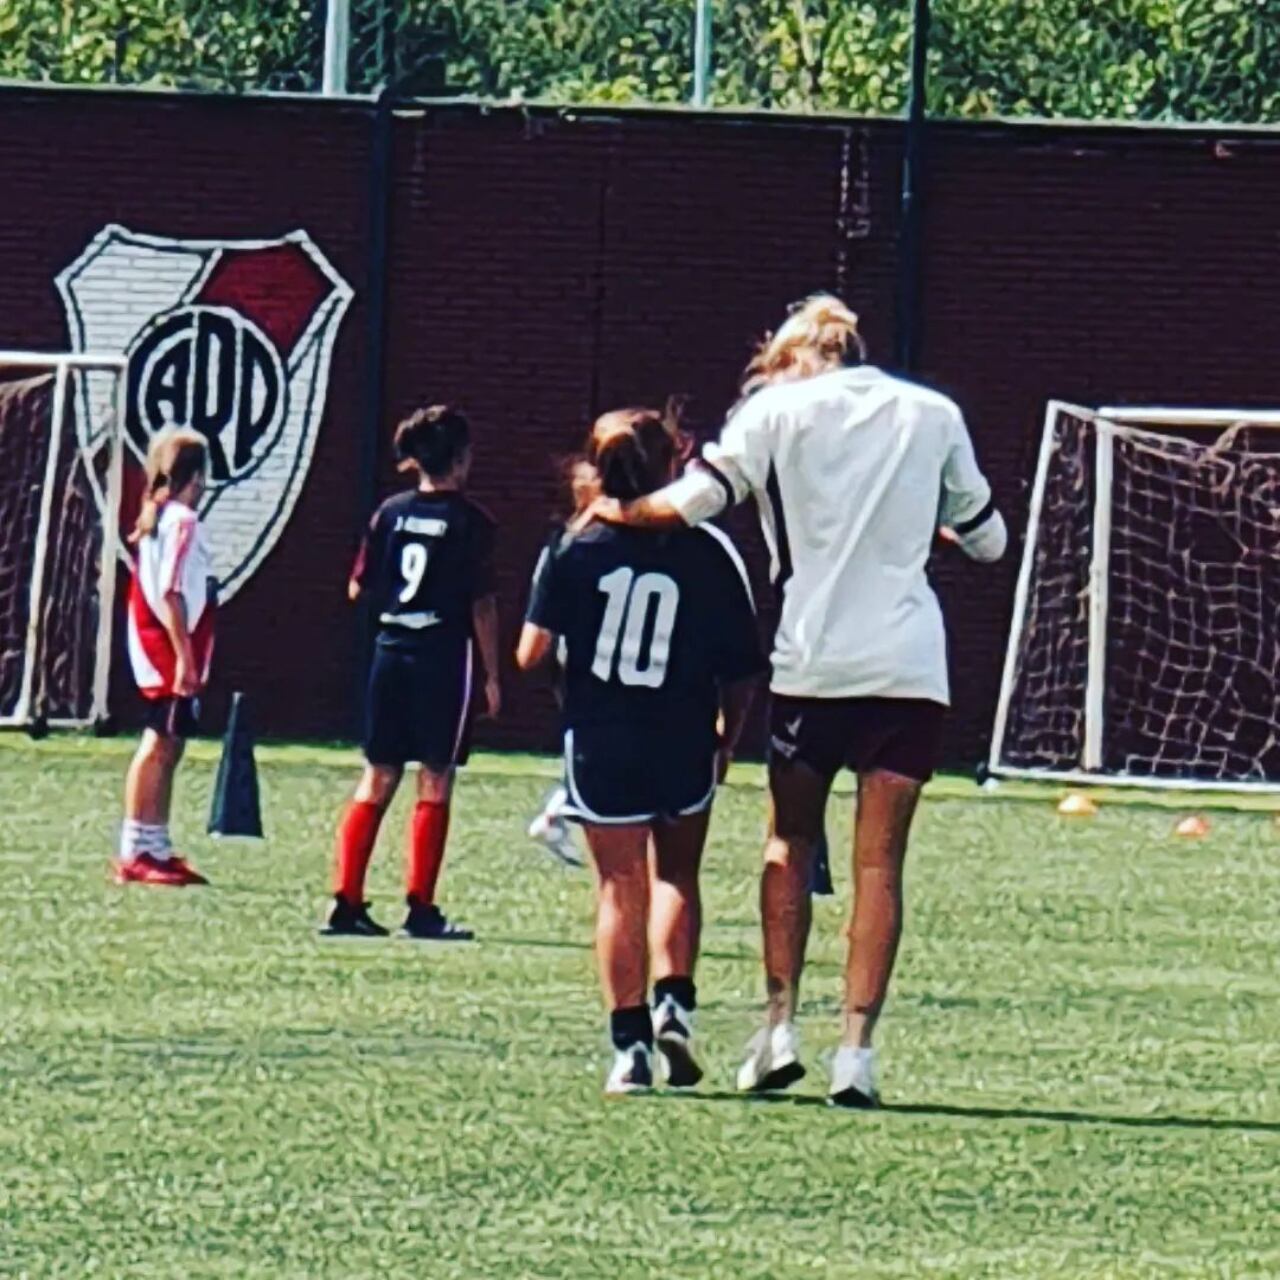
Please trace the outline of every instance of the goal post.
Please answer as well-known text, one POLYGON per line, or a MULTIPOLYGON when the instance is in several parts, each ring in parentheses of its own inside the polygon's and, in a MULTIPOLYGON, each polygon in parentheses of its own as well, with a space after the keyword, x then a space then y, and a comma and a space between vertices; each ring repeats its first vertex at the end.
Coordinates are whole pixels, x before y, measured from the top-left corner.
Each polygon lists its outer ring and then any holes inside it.
POLYGON ((1280 791, 1280 411, 1151 407, 1091 409, 1052 400, 1046 407, 988 764, 992 776, 1191 790, 1280 791))
POLYGON ((121 356, 0 350, 0 727, 85 727, 107 718, 117 577, 120 558, 119 515, 123 477, 125 361, 121 356))

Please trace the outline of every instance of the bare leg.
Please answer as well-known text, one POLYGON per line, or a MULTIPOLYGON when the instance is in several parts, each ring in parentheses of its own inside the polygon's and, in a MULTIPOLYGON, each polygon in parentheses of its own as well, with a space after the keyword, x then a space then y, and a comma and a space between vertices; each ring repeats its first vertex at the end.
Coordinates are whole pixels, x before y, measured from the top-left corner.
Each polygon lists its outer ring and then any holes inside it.
POLYGON ((423 766, 418 770, 417 787, 417 800, 423 803, 446 804, 450 803, 456 772, 453 768, 439 773, 435 772, 423 766))
POLYGON ((771 767, 769 824, 761 886, 761 903, 769 1026, 794 1019, 811 918, 810 878, 813 850, 821 834, 831 780, 799 763, 771 767))
POLYGON ((399 766, 374 765, 366 763, 353 798, 358 803, 372 804, 384 811, 391 803, 403 774, 403 768, 399 766))
POLYGON ((849 933, 843 1038, 843 1046, 869 1048, 893 970, 902 927, 903 911, 903 870, 910 828, 921 790, 919 781, 878 769, 860 777, 853 855, 855 892, 849 933))
POLYGON ((124 806, 126 819, 153 825, 167 825, 170 817, 174 774, 184 752, 184 741, 179 738, 163 736, 148 728, 144 733, 126 775, 124 806))
POLYGON ((586 834, 597 872, 598 893, 596 945, 603 994, 610 1010, 634 1008, 646 1004, 648 969, 647 927, 649 910, 648 825, 612 827, 586 826, 586 834))
POLYGON ((699 949, 702 916, 699 879, 699 869, 710 817, 710 810, 654 827, 650 853, 649 947, 652 977, 655 982, 668 977, 693 977, 699 949))

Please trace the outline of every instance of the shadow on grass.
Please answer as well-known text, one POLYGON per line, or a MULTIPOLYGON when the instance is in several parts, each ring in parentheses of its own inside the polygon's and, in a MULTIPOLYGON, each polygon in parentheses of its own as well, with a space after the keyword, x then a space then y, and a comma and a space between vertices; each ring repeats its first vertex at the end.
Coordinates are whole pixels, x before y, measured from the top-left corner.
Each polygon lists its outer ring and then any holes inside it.
POLYGON ((1280 1134, 1280 1122, 1224 1117, 1201 1117, 1153 1114, 1138 1116, 1050 1109, 1022 1108, 968 1107, 925 1103, 916 1104, 885 1104, 881 1109, 889 1113, 990 1120, 1022 1120, 1058 1123, 1115 1126, 1146 1129, 1178 1129, 1208 1131, 1227 1131, 1280 1134))
MULTIPOLYGON (((877 1110, 881 1114, 998 1121, 1021 1121, 1135 1128, 1280 1134, 1280 1122, 1221 1117, 1201 1117, 1153 1114, 1144 1116, 1019 1107, 1002 1108, 920 1103, 886 1103, 877 1110)), ((747 1094, 723 1091, 666 1092, 655 1096, 663 1100, 729 1102, 752 1106, 819 1108, 834 1111, 824 1096, 809 1094, 747 1094)), ((870 1114, 849 1109, 849 1114, 870 1114)))

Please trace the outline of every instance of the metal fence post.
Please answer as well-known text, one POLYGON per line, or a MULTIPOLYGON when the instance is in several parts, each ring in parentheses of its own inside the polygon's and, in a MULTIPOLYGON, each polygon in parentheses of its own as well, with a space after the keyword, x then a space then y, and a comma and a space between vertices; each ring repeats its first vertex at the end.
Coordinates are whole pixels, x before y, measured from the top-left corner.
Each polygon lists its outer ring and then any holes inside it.
POLYGON ((912 371, 917 360, 920 334, 920 293, 922 218, 920 183, 927 123, 927 60, 930 12, 929 0, 914 0, 911 75, 905 138, 901 200, 900 246, 895 354, 898 367, 904 371, 912 371))
POLYGON ((695 0, 694 63, 692 105, 701 108, 707 105, 709 90, 713 18, 710 0, 695 0))
MULTIPOLYGON (((360 416, 358 533, 362 536, 377 500, 379 464, 385 429, 386 401, 386 349, 388 330, 388 291, 391 203, 394 182, 393 165, 394 88, 384 84, 376 98, 373 109, 368 191, 368 214, 364 404, 360 416)), ((373 649, 374 623, 372 611, 365 607, 357 608, 357 658, 353 725, 359 726, 362 721, 367 675, 373 649)))
POLYGON ((322 91, 325 96, 343 95, 347 92, 350 43, 350 0, 327 0, 326 15, 322 91))

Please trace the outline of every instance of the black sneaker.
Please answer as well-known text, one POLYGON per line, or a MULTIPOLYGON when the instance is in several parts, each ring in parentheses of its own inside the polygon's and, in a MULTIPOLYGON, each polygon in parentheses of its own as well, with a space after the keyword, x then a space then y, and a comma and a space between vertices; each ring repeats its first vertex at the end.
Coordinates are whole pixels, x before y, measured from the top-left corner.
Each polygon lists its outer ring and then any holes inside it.
POLYGON ((368 912, 368 903, 352 903, 340 895, 335 895, 333 907, 325 925, 319 932, 324 936, 341 936, 380 937, 387 936, 389 931, 372 919, 368 912))
POLYGON ((474 937, 473 931, 451 923, 435 904, 426 904, 407 898, 408 911, 399 935, 408 939, 452 942, 471 941, 474 937))

